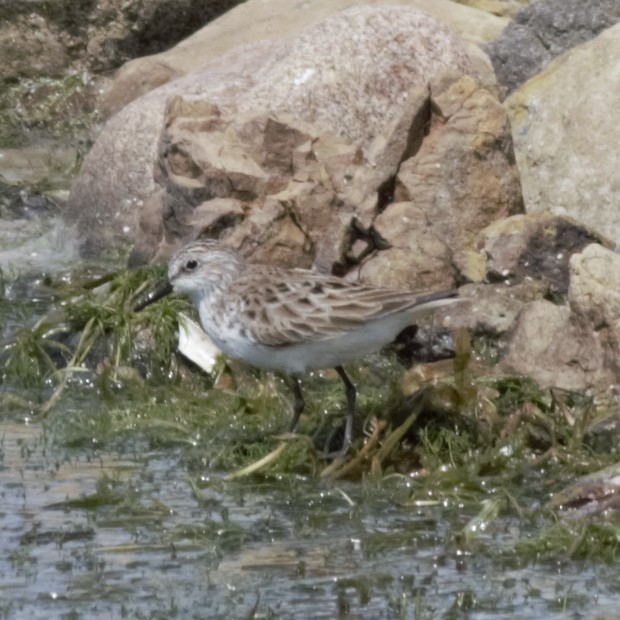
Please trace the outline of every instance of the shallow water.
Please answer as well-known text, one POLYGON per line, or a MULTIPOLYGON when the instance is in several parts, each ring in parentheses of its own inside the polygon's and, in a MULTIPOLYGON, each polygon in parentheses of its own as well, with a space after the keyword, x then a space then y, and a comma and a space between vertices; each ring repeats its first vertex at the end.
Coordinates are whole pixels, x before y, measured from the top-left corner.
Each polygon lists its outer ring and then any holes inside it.
POLYGON ((0 272, 24 274, 28 272, 32 274, 56 272, 74 265, 77 259, 77 245, 60 220, 53 216, 41 219, 29 220, 24 219, 12 220, 0 220, 0 272))
POLYGON ((375 482, 337 484, 313 479, 222 481, 220 472, 204 472, 203 481, 192 481, 175 450, 119 453, 54 448, 54 442, 41 425, 6 422, 2 426, 0 544, 4 551, 0 560, 0 614, 6 618, 94 617, 209 618, 244 618, 257 604, 255 617, 300 618, 616 618, 620 590, 615 566, 560 561, 520 566, 517 558, 507 552, 516 536, 529 535, 517 518, 496 519, 480 537, 480 546, 496 550, 492 553, 459 553, 452 534, 476 514, 473 506, 435 505, 404 505, 402 501, 415 482, 401 477, 375 482), (92 505, 71 505, 67 500, 83 500, 106 486, 115 492, 106 500, 102 493, 92 505))

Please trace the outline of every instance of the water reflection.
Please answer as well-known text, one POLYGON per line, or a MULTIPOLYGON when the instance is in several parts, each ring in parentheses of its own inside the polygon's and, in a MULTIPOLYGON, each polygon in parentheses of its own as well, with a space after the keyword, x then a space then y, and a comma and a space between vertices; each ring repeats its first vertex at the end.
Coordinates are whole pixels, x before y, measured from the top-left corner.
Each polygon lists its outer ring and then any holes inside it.
MULTIPOLYGON (((59 450, 39 424, 3 423, 2 460, 0 487, 3 502, 0 516, 2 595, 0 610, 4 617, 50 618, 73 613, 78 617, 184 617, 232 618, 248 616, 256 605, 255 618, 391 618, 460 617, 563 618, 566 603, 588 616, 594 593, 598 594, 597 615, 613 614, 612 567, 597 567, 597 572, 576 564, 520 568, 512 557, 458 554, 450 533, 473 516, 465 509, 459 514, 440 506, 413 507, 399 503, 391 489, 359 484, 342 485, 353 506, 329 482, 306 479, 260 483, 245 481, 222 483, 215 472, 208 472, 213 483, 199 490, 181 464, 177 451, 111 453, 59 450)), ((509 519, 496 521, 487 544, 508 549, 512 540, 509 519)))

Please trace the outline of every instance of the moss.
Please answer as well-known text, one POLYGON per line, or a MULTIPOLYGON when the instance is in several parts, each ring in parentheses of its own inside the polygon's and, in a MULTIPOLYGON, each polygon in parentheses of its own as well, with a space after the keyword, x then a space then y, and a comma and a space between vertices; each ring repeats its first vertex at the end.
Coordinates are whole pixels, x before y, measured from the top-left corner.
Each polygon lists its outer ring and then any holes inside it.
MULTIPOLYGON (((58 79, 44 78, 21 80, 14 84, 5 85, 0 91, 0 144, 5 148, 17 148, 31 144, 35 135, 38 143, 45 138, 74 143, 80 147, 80 152, 85 153, 91 144, 92 125, 95 119, 95 112, 92 106, 93 97, 90 91, 90 78, 84 79, 83 75, 71 74, 58 79)), ((75 171, 67 171, 68 179, 75 171)), ((79 167, 80 161, 76 161, 76 171, 79 167)))
POLYGON ((556 566, 559 558, 563 560, 593 561, 606 562, 611 564, 617 562, 620 552, 620 527, 616 521, 591 523, 580 520, 574 521, 557 520, 538 530, 537 535, 519 540, 515 547, 515 553, 536 562, 549 562, 556 566))

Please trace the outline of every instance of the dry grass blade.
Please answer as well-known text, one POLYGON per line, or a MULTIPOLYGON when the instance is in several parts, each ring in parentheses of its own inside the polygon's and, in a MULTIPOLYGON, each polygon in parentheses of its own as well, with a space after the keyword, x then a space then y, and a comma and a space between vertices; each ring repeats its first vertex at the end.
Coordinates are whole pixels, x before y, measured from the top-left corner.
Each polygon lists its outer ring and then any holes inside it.
POLYGON ((259 470, 277 460, 286 447, 287 443, 283 442, 278 445, 278 447, 264 457, 253 463, 248 466, 224 476, 223 480, 231 480, 247 476, 259 470))
POLYGON ((409 415, 405 422, 395 429, 387 438, 383 443, 381 447, 373 457, 371 468, 371 473, 374 475, 380 475, 382 470, 381 466, 386 457, 390 455, 397 446, 416 420, 419 412, 419 407, 416 407, 416 409, 413 413, 409 415))

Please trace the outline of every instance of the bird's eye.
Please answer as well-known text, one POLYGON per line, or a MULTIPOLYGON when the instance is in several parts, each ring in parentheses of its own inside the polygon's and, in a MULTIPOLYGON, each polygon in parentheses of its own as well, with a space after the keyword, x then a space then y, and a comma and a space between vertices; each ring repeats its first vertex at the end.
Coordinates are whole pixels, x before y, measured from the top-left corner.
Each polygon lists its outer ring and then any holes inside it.
POLYGON ((195 269, 198 265, 198 263, 195 259, 191 259, 186 262, 184 266, 186 270, 191 271, 195 269))

